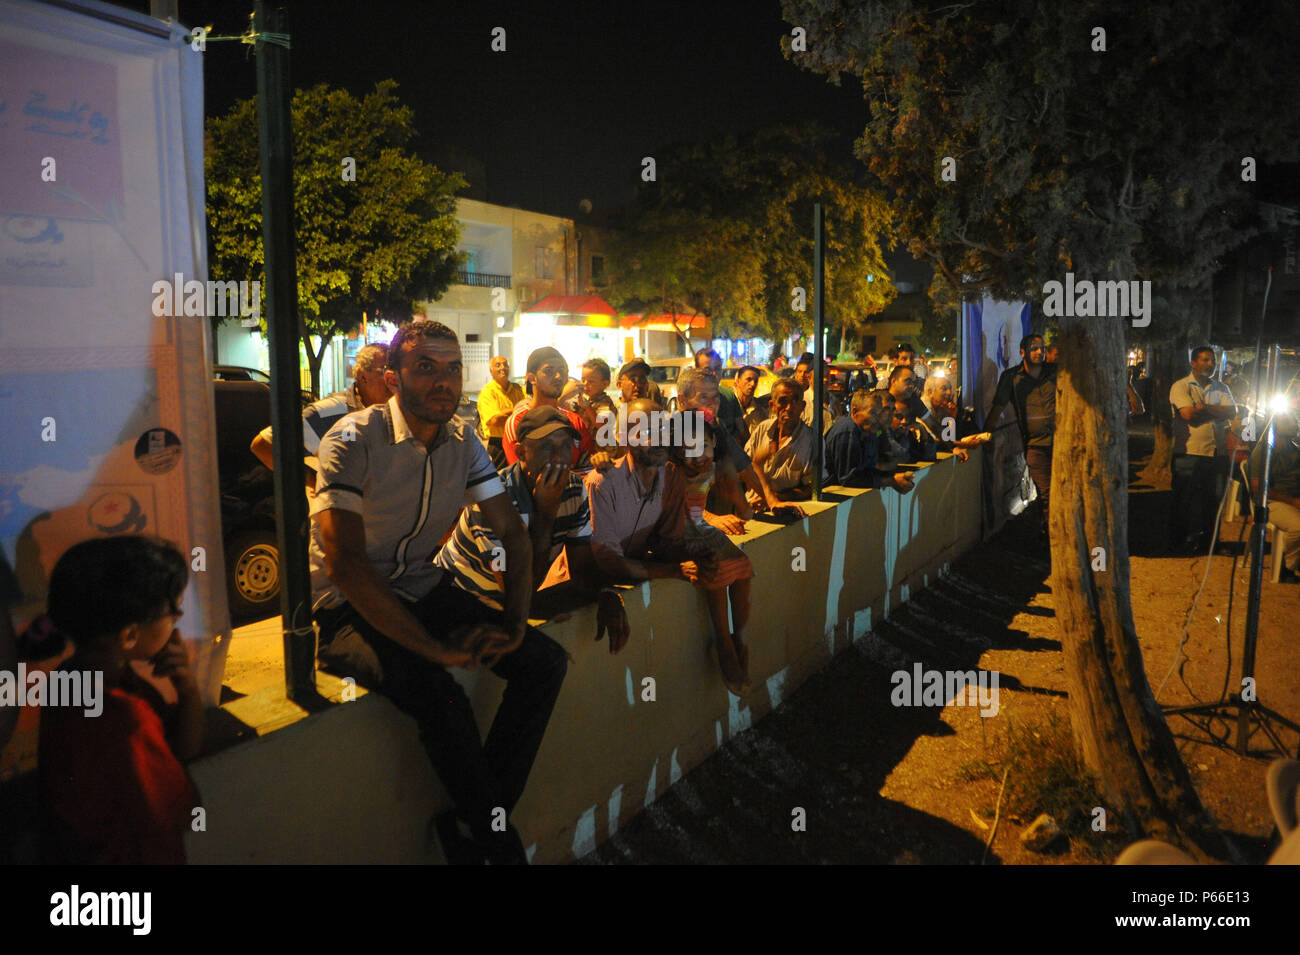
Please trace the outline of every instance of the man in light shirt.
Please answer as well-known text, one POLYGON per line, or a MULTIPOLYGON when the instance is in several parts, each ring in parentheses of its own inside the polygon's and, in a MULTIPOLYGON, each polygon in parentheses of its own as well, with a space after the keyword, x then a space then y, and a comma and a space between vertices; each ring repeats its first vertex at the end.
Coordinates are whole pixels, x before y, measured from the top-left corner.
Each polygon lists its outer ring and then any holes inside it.
POLYGON ((1173 420, 1172 490, 1173 498, 1169 529, 1169 546, 1174 552, 1198 553, 1208 545, 1226 474, 1226 429, 1228 421, 1237 415, 1231 390, 1211 377, 1216 363, 1213 349, 1203 345, 1193 350, 1190 361, 1191 373, 1173 384, 1169 396, 1173 420))

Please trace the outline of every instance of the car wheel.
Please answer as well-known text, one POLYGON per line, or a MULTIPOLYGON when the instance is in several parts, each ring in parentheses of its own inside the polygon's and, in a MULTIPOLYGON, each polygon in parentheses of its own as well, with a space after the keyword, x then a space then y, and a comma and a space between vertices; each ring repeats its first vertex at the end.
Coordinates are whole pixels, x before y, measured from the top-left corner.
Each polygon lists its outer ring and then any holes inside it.
POLYGON ((234 536, 226 547, 227 585, 232 619, 254 619, 272 615, 277 608, 280 583, 278 546, 275 533, 269 530, 257 529, 242 532, 234 536))

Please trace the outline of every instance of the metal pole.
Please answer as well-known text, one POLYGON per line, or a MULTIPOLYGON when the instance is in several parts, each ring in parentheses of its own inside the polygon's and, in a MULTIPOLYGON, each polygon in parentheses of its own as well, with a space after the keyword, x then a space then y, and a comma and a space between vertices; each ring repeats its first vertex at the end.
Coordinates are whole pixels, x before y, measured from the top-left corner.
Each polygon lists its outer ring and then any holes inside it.
MULTIPOLYGON (((308 519, 301 446, 301 399, 293 195, 291 100, 288 48, 260 39, 256 43, 260 156, 268 334, 272 383, 271 406, 273 430, 278 437, 273 443, 275 500, 280 572, 280 604, 283 626, 287 696, 300 703, 315 695, 314 665, 315 639, 311 616, 309 571, 307 559, 308 519)), ((266 32, 288 32, 284 10, 265 11, 263 0, 256 0, 253 29, 260 36, 266 32)))
POLYGON ((814 450, 813 501, 821 501, 824 457, 824 437, 822 427, 824 327, 825 286, 824 279, 824 228, 822 203, 815 203, 814 210, 814 407, 812 414, 814 450))
MULTIPOLYGON (((1256 649, 1258 638, 1258 624, 1262 591, 1263 564, 1268 518, 1268 496, 1271 462, 1275 433, 1274 415, 1270 407, 1265 432, 1260 438, 1265 442, 1262 474, 1258 475, 1260 490, 1259 503, 1255 506, 1251 540, 1251 561, 1242 669, 1242 685, 1244 689, 1246 679, 1254 677, 1256 649)), ((1238 713, 1237 753, 1247 753, 1250 720, 1254 709, 1259 705, 1257 692, 1253 701, 1242 698, 1238 713)), ((1280 346, 1274 343, 1269 350, 1269 376, 1266 400, 1270 402, 1276 388, 1278 367, 1280 360, 1280 346)), ((1280 554, 1275 553, 1273 559, 1280 560, 1280 554)))

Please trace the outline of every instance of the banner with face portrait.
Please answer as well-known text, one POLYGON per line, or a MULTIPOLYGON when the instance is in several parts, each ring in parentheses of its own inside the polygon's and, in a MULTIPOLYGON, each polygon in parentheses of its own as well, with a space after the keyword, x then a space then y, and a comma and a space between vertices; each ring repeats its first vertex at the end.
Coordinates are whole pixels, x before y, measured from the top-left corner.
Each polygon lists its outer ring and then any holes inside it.
POLYGON ((962 366, 963 403, 974 408, 977 421, 982 429, 993 432, 993 440, 984 450, 984 528, 986 537, 1000 529, 1007 519, 1023 510, 1032 498, 1026 499, 1024 451, 1012 410, 1005 411, 999 423, 986 421, 1000 376, 1007 368, 1020 363, 1019 343, 1031 330, 1031 308, 1028 302, 998 302, 987 295, 980 301, 963 303, 962 316, 964 351, 962 366))

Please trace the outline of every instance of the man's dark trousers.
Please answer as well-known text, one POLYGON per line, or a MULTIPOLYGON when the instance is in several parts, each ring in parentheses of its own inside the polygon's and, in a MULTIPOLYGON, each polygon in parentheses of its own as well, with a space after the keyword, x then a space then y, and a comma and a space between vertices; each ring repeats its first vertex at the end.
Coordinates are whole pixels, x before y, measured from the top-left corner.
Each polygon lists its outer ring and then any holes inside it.
MULTIPOLYGON (((488 857, 510 858, 523 852, 512 826, 505 833, 492 826, 497 808, 510 815, 523 791, 567 670, 567 655, 560 645, 533 627, 528 628, 519 647, 496 664, 491 671, 508 682, 485 744, 481 742, 476 721, 465 693, 446 668, 420 657, 378 632, 350 604, 316 614, 321 626, 320 662, 331 670, 355 677, 360 684, 383 694, 416 720, 423 745, 439 777, 488 857)), ((503 625, 503 616, 444 579, 427 596, 408 606, 435 639, 466 623, 503 625)))
POLYGON ((1217 512, 1218 497, 1216 487, 1221 469, 1215 456, 1174 453, 1171 466, 1172 504, 1169 527, 1169 545, 1175 550, 1187 547, 1201 548, 1207 546, 1217 512))
POLYGON ((1052 455, 1053 447, 1050 443, 1046 445, 1032 445, 1027 448, 1025 454, 1028 471, 1037 491, 1039 510, 1040 532, 1044 540, 1048 540, 1049 530, 1048 517, 1049 513, 1052 455))

